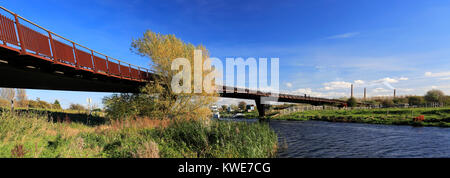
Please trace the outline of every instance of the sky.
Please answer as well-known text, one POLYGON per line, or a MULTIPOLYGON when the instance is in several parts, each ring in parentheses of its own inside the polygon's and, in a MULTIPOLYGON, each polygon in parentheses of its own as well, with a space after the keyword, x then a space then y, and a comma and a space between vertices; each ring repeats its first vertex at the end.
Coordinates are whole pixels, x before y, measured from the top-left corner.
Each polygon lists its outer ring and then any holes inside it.
MULTIPOLYGON (((250 0, 245 1, 235 0, 163 0, 159 1, 139 0, 118 1, 108 0, 64 0, 16 0, 0 2, 0 5, 54 32, 100 52, 137 65, 146 66, 150 65, 150 59, 137 55, 130 51, 131 41, 140 37, 147 29, 164 34, 173 34, 187 42, 205 45, 212 56, 223 60, 227 57, 254 57, 279 58, 280 74, 280 90, 289 93, 321 97, 336 98, 350 95, 350 85, 355 84, 355 95, 360 98, 363 94, 363 88, 367 88, 368 96, 390 96, 396 88, 398 95, 422 95, 431 89, 439 89, 450 95, 450 19, 450 1, 442 0, 426 1, 404 0, 291 0, 278 1, 250 0)), ((27 90, 30 99, 39 99, 52 102, 57 98, 65 108, 71 103, 86 104, 86 98, 92 98, 94 103, 101 106, 101 99, 111 93, 76 92, 39 90, 27 90)), ((228 104, 237 101, 221 99, 220 103, 228 104)))

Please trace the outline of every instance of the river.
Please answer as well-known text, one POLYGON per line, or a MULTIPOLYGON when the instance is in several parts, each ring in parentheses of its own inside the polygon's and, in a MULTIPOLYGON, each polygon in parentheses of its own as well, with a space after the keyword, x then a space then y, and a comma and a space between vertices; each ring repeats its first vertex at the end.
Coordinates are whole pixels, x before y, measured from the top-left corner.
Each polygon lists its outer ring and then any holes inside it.
POLYGON ((386 125, 365 124, 357 123, 346 123, 315 121, 284 121, 270 120, 269 125, 277 132, 279 139, 279 149, 278 156, 282 158, 288 157, 289 158, 361 158, 404 158, 427 157, 441 157, 450 158, 450 128, 428 127, 421 127, 386 125))

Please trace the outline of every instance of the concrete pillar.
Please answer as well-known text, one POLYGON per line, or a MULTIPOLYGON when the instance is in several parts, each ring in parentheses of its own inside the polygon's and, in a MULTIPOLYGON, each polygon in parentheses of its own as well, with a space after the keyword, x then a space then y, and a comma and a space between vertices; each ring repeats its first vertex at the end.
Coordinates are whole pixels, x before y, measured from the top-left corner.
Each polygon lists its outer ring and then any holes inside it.
POLYGON ((261 100, 259 97, 255 99, 256 106, 258 111, 259 117, 264 117, 265 115, 265 104, 263 104, 262 105, 261 100))

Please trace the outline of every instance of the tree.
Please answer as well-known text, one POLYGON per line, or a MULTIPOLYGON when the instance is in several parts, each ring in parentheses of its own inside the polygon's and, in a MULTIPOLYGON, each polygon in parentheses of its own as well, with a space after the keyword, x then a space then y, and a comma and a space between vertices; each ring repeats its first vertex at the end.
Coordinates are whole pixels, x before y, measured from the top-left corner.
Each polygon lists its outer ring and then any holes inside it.
POLYGON ((445 99, 445 94, 440 90, 435 89, 428 91, 425 96, 426 97, 424 97, 427 102, 439 102, 439 103, 444 101, 445 99))
POLYGON ((26 91, 25 89, 17 89, 17 97, 16 95, 17 105, 20 107, 26 107, 28 106, 28 102, 26 101, 28 101, 26 91))
POLYGON ((238 103, 238 108, 241 110, 245 110, 247 104, 245 103, 247 102, 241 101, 238 103))
POLYGON ((445 98, 444 105, 446 106, 450 106, 450 96, 446 96, 445 98))
MULTIPOLYGON (((171 69, 173 61, 178 58, 184 58, 189 61, 192 69, 194 69, 194 51, 199 49, 202 53, 202 65, 209 57, 208 52, 204 46, 195 46, 191 44, 183 42, 181 39, 177 38, 173 35, 164 35, 150 31, 146 31, 142 38, 132 41, 132 49, 137 53, 143 56, 149 57, 153 63, 151 71, 157 75, 156 80, 142 89, 142 93, 149 95, 154 106, 152 116, 161 117, 199 119, 206 119, 211 115, 210 106, 217 101, 217 92, 208 93, 203 91, 200 93, 195 93, 190 92, 186 93, 176 93, 171 86, 173 77, 178 74, 178 71, 171 69)), ((203 71, 203 78, 213 70, 211 70, 203 71)), ((194 82, 194 77, 191 77, 190 82, 194 82)), ((191 92, 194 86, 195 85, 191 85, 191 92)))
POLYGON ((391 107, 395 106, 395 105, 392 99, 386 99, 384 100, 383 100, 381 104, 384 106, 382 107, 391 107))
POLYGON ((229 106, 231 107, 230 108, 234 111, 238 110, 239 108, 237 105, 233 104, 229 106))
POLYGON ((109 97, 103 98, 103 102, 105 106, 105 111, 108 116, 113 119, 123 120, 123 119, 136 117, 137 116, 152 116, 152 112, 155 110, 152 102, 148 102, 153 100, 152 96, 147 95, 137 94, 130 94, 126 93, 119 95, 115 94, 109 97))
POLYGON ((228 106, 226 105, 222 105, 222 107, 221 105, 222 111, 227 111, 228 106))
POLYGON ((408 99, 404 97, 397 97, 393 99, 393 102, 396 104, 404 104, 408 103, 408 99))
POLYGON ((356 107, 357 106, 357 102, 356 98, 352 97, 348 99, 347 102, 347 106, 350 107, 356 107))
POLYGON ((423 104, 423 97, 419 96, 409 96, 408 99, 408 104, 412 106, 415 105, 419 105, 423 104))
POLYGON ((10 102, 11 110, 12 111, 14 109, 15 95, 16 94, 15 89, 11 88, 2 88, 1 91, 1 97, 9 101, 10 102))
POLYGON ((54 109, 61 110, 62 108, 58 100, 57 101, 56 99, 52 105, 53 110, 54 109))
POLYGON ((69 109, 71 110, 82 111, 86 111, 86 109, 83 105, 79 104, 72 104, 74 103, 70 104, 69 109))

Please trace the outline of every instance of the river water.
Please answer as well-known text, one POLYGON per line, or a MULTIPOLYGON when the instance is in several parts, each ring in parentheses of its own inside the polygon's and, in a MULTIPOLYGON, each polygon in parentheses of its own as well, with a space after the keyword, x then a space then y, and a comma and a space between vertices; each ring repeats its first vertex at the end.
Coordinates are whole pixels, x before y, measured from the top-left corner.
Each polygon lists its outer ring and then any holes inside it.
MULTIPOLYGON (((393 125, 378 125, 372 124, 350 123, 327 122, 321 121, 284 121, 270 120, 269 125, 277 132, 279 139, 279 149, 278 156, 284 158, 352 158, 404 158, 427 157, 441 157, 450 158, 450 128, 428 127, 397 126, 393 125)), ((255 119, 245 121, 256 122, 258 121, 255 119)), ((238 122, 243 120, 234 120, 238 122)))
POLYGON ((428 127, 397 126, 393 125, 377 125, 371 124, 349 123, 326 122, 320 121, 272 121, 268 123, 278 133, 280 149, 278 153, 279 157, 336 158, 344 158, 386 158, 437 157, 450 157, 450 128, 428 127))

